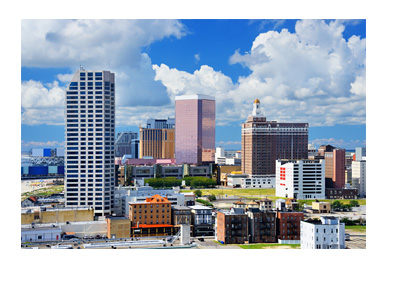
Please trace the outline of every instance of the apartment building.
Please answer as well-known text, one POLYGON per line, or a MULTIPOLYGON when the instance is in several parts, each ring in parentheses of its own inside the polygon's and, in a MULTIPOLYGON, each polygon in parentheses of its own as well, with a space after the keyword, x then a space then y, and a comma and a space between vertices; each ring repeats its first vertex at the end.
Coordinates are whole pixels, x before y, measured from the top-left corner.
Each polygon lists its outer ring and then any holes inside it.
POLYGON ((248 217, 243 208, 232 208, 229 210, 221 210, 217 212, 216 225, 216 237, 218 241, 224 244, 242 244, 246 241, 248 241, 248 217))
POLYGON ((250 208, 247 210, 248 220, 248 226, 249 242, 254 243, 273 243, 277 241, 276 230, 276 216, 275 212, 270 212, 262 211, 258 208, 250 208))
POLYGON ((311 220, 305 221, 300 221, 301 229, 301 249, 345 249, 345 224, 340 222, 338 218, 331 216, 325 216, 320 218, 320 221, 311 220))
POLYGON ((284 243, 292 241, 299 242, 300 240, 300 223, 304 218, 304 213, 300 212, 289 212, 277 211, 277 237, 280 242, 284 243))

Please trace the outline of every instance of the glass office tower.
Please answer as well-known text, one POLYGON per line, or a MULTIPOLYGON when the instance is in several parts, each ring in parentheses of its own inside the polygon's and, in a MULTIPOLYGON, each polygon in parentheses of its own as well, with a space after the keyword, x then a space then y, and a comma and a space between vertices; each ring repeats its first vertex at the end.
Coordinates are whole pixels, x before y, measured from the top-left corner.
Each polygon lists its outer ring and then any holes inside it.
POLYGON ((177 96, 175 99, 175 150, 176 164, 194 164, 199 165, 214 162, 215 150, 215 99, 211 96, 195 94, 196 95, 189 95, 177 96))
POLYGON ((86 71, 82 69, 76 72, 66 91, 65 136, 65 207, 93 207, 95 216, 105 216, 112 214, 114 194, 114 149, 115 127, 115 74, 108 71, 86 71))

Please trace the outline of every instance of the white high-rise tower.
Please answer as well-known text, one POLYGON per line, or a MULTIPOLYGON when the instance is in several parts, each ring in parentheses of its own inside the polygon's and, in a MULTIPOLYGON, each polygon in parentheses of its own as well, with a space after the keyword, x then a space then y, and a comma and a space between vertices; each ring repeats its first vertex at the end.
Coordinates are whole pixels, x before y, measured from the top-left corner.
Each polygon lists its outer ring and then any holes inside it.
POLYGON ((105 216, 112 214, 114 195, 114 178, 115 174, 114 167, 115 110, 115 74, 108 71, 86 71, 81 68, 74 76, 66 91, 65 136, 65 207, 93 207, 95 216, 105 216))

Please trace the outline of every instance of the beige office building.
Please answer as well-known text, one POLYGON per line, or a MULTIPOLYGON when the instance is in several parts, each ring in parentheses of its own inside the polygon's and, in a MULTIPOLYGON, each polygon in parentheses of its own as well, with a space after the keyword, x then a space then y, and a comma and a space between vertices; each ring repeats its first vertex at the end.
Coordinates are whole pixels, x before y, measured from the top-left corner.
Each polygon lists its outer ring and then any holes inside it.
POLYGON ((156 159, 168 159, 175 158, 175 129, 155 129, 145 128, 139 127, 140 133, 139 158, 148 157, 152 157, 156 159))

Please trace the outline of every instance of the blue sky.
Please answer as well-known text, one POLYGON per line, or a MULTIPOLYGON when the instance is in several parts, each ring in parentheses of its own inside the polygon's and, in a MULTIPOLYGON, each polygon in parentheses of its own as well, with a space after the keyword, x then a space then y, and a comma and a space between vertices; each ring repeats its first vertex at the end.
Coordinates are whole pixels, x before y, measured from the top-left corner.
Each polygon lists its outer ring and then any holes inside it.
POLYGON ((366 20, 224 20, 148 20, 142 21, 26 20, 22 20, 21 51, 22 66, 21 71, 21 149, 62 146, 64 139, 63 115, 64 91, 73 73, 82 65, 87 69, 103 69, 115 72, 117 84, 116 131, 138 130, 138 126, 151 117, 164 118, 174 116, 173 101, 174 96, 189 93, 205 93, 216 97, 217 111, 216 145, 231 149, 240 149, 241 131, 240 125, 251 111, 251 103, 258 97, 268 120, 277 120, 283 122, 310 122, 309 141, 315 145, 328 144, 349 149, 365 145, 366 133, 365 54, 366 20))

